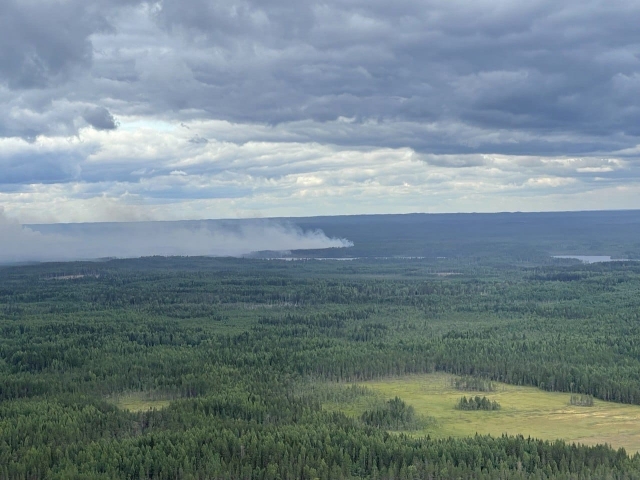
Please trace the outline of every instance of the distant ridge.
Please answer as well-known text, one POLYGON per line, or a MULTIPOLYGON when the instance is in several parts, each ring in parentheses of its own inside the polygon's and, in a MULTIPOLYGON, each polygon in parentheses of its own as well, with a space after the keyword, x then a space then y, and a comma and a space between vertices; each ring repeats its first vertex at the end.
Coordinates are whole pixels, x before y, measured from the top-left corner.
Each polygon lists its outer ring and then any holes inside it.
POLYGON ((514 260, 538 259, 555 255, 609 255, 615 258, 640 259, 640 210, 613 210, 609 211, 467 213, 432 214, 428 213, 347 215, 313 217, 168 221, 164 222, 126 222, 30 225, 33 230, 45 233, 99 233, 105 229, 127 230, 137 225, 160 224, 168 227, 173 225, 188 228, 224 228, 233 231, 247 225, 284 224, 293 226, 305 231, 321 230, 328 238, 344 238, 354 242, 354 247, 295 250, 286 253, 293 257, 429 257, 458 257, 481 258, 494 256, 498 253, 514 260))

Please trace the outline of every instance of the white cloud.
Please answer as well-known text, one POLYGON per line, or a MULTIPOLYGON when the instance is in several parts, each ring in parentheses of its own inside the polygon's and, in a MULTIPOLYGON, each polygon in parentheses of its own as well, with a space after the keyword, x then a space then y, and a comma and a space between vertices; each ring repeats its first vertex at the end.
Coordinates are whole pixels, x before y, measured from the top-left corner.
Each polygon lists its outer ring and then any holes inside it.
POLYGON ((526 184, 536 187, 551 187, 555 188, 569 185, 575 183, 577 179, 571 178, 549 177, 540 177, 536 178, 532 178, 527 180, 526 184))
POLYGON ((635 2, 529 2, 401 1, 268 3, 246 0, 213 4, 207 0, 144 2, 136 0, 97 0, 97 8, 79 0, 27 2, 10 0, 0 3, 0 202, 11 214, 30 221, 78 221, 426 211, 451 211, 499 208, 538 209, 561 190, 568 205, 581 205, 579 199, 607 190, 601 208, 636 207, 622 186, 633 190, 640 180, 640 111, 637 19, 640 8, 635 2))
MULTIPOLYGON (((510 201, 551 194, 549 189, 569 188, 572 195, 629 183, 640 173, 631 160, 606 157, 556 157, 491 154, 423 154, 408 148, 351 148, 317 143, 282 141, 244 141, 216 140, 217 128, 224 134, 230 129, 244 130, 247 138, 264 127, 201 122, 161 123, 158 128, 132 118, 123 118, 124 129, 105 132, 86 127, 70 139, 42 136, 32 143, 16 139, 0 139, 0 147, 9 152, 5 158, 34 158, 37 164, 45 157, 52 166, 47 177, 39 170, 41 176, 0 193, 0 202, 10 214, 29 222, 70 221, 168 220, 260 216, 297 216, 344 213, 397 213, 411 211, 456 211, 468 208, 468 198, 476 198, 475 211, 495 203, 491 197, 508 196, 510 201), (209 137, 207 142, 189 142, 195 134, 209 137), (72 157, 69 152, 85 152, 84 157, 72 157)), ((603 209, 618 200, 608 198, 603 200, 603 209)), ((24 175, 35 174, 33 170, 25 170, 24 175)))

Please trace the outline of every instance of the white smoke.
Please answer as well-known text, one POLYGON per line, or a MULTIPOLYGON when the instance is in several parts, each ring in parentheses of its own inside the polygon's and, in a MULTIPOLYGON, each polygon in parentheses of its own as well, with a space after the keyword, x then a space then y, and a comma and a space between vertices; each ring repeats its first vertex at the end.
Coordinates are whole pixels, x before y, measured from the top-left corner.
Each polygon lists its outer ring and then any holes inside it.
POLYGON ((240 256, 259 251, 284 251, 310 249, 341 248, 352 246, 352 242, 345 239, 329 238, 320 230, 304 231, 292 224, 270 220, 227 222, 147 222, 130 223, 23 226, 17 221, 8 219, 0 206, 0 263, 39 261, 58 261, 92 259, 109 257, 126 258, 157 255, 166 256, 240 256))

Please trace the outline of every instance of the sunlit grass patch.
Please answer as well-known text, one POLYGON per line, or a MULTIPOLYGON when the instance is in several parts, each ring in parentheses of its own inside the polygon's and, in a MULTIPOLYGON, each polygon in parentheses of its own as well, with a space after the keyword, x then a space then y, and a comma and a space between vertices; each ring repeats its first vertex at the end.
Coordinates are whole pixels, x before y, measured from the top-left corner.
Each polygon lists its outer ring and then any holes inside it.
POLYGON ((133 412, 138 412, 152 410, 158 410, 166 407, 171 403, 172 399, 167 396, 153 392, 126 392, 128 393, 116 394, 108 397, 107 400, 110 403, 123 410, 127 410, 133 412))
MULTIPOLYGON (((430 435, 434 437, 462 437, 477 434, 488 434, 499 436, 505 433, 512 435, 520 435, 550 440, 560 439, 587 444, 598 444, 607 443, 615 448, 624 447, 629 453, 640 452, 640 406, 607 402, 596 399, 592 407, 570 405, 570 393, 546 392, 533 387, 514 386, 495 382, 495 391, 482 393, 488 400, 499 402, 501 409, 493 411, 462 411, 455 408, 461 397, 470 393, 457 390, 451 383, 452 376, 444 373, 401 377, 360 383, 386 400, 398 397, 414 408, 416 413, 425 417, 433 417, 436 421, 423 430, 413 431, 411 435, 430 435)), ((372 401, 363 397, 345 405, 327 403, 325 408, 332 410, 338 409, 351 416, 359 417, 372 401)))

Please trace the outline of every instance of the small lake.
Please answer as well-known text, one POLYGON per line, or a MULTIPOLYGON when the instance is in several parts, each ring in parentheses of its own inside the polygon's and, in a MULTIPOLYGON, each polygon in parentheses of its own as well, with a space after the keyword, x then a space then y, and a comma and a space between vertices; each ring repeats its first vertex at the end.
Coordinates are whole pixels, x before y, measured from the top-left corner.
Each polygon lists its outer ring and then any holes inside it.
POLYGON ((628 259, 615 259, 610 256, 578 255, 556 255, 552 258, 565 259, 576 259, 588 264, 595 263, 605 262, 620 261, 628 261, 628 259))
POLYGON ((323 261, 347 261, 358 260, 360 257, 270 257, 268 258, 264 258, 264 260, 269 260, 274 261, 272 260, 285 261, 308 261, 312 260, 323 261))

